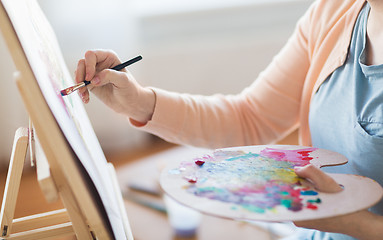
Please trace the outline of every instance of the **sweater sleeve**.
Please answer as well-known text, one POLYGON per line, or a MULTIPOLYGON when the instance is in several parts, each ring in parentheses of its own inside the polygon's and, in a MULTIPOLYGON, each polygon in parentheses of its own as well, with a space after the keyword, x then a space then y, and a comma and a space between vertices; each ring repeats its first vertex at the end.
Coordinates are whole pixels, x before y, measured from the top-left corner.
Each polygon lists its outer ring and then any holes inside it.
POLYGON ((139 128, 156 135, 170 142, 203 147, 215 148, 245 145, 268 144, 278 140, 286 135, 297 127, 299 123, 300 104, 303 86, 310 61, 310 55, 308 49, 308 40, 307 35, 315 2, 298 23, 294 32, 284 47, 265 70, 257 78, 254 83, 237 95, 222 95, 204 96, 176 93, 154 88, 156 96, 156 105, 152 120, 139 128))

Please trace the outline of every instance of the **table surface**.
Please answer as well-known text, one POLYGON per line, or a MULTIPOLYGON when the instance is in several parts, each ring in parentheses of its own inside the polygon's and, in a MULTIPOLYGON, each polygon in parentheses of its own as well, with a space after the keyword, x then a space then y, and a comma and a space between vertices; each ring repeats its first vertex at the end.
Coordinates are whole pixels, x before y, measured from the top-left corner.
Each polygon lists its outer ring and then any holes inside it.
MULTIPOLYGON (((202 215, 200 223, 195 236, 186 239, 208 240, 215 239, 225 240, 240 239, 244 240, 251 239, 266 240, 273 239, 278 239, 294 232, 295 228, 291 224, 265 223, 260 222, 254 223, 235 221, 206 215, 202 215)), ((119 183, 124 195, 135 192, 129 190, 129 184, 134 184, 157 191, 161 191, 159 185, 159 178, 160 172, 169 162, 189 156, 197 156, 207 150, 187 147, 177 147, 143 158, 138 161, 122 166, 117 169, 117 175, 119 183)), ((144 240, 158 239, 162 240, 175 239, 185 239, 185 238, 175 236, 174 232, 168 220, 166 213, 161 212, 137 203, 136 201, 125 199, 125 205, 130 223, 135 239, 144 240)), ((161 205, 164 204, 161 196, 157 197, 150 197, 146 194, 141 194, 140 196, 161 205)), ((136 192, 134 196, 138 196, 136 192)))

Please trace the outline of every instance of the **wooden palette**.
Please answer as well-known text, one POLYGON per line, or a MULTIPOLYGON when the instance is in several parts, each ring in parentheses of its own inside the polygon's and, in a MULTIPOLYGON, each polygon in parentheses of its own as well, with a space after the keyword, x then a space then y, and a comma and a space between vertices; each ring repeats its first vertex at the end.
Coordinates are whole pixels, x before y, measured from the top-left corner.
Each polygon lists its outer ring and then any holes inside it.
POLYGON ((162 171, 160 182, 162 187, 167 194, 183 204, 204 213, 220 217, 242 220, 289 221, 316 219, 342 215, 371 207, 383 197, 383 189, 378 183, 371 179, 361 176, 345 174, 329 174, 345 189, 338 193, 327 193, 319 192, 307 181, 298 177, 294 171, 294 166, 304 166, 310 163, 318 167, 346 164, 347 160, 343 155, 329 150, 307 147, 287 145, 263 145, 220 149, 209 152, 202 156, 186 159, 171 164, 162 171))

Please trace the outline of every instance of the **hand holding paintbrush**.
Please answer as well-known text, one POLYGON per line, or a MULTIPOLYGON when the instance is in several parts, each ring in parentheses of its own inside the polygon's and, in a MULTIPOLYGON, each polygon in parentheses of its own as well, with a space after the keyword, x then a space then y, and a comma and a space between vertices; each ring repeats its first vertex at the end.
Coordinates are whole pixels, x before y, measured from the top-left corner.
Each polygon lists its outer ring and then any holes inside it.
MULTIPOLYGON (((79 89, 88 85, 92 82, 90 81, 86 81, 86 80, 84 81, 79 83, 73 86, 60 91, 61 95, 64 96, 68 95, 79 89)), ((142 56, 138 56, 136 57, 118 65, 110 69, 117 71, 119 71, 132 64, 142 59, 142 56)))
MULTIPOLYGON (((87 87, 80 87, 78 92, 83 102, 88 104, 90 95, 89 92, 90 91, 108 106, 116 112, 124 115, 130 118, 132 123, 140 125, 140 124, 144 124, 151 119, 154 109, 155 101, 155 95, 152 89, 141 86, 129 71, 115 71, 116 65, 121 62, 115 53, 111 51, 99 50, 94 50, 86 53, 84 58, 79 61, 76 71, 76 82, 80 83, 80 86, 85 85, 84 80, 92 83, 87 87)), ((122 65, 128 65, 138 61, 142 58, 140 56, 129 61, 122 65)))

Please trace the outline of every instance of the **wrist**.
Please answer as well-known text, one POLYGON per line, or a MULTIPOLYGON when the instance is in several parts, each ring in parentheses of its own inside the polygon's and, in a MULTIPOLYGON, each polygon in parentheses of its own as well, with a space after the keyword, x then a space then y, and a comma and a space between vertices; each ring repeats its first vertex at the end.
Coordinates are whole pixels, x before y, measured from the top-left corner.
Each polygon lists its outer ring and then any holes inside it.
POLYGON ((138 126, 142 126, 146 125, 147 122, 151 120, 153 115, 156 102, 156 95, 154 91, 150 88, 142 88, 142 90, 139 95, 139 99, 138 104, 139 102, 139 108, 135 109, 137 110, 135 116, 130 116, 130 121, 133 125, 138 126))

